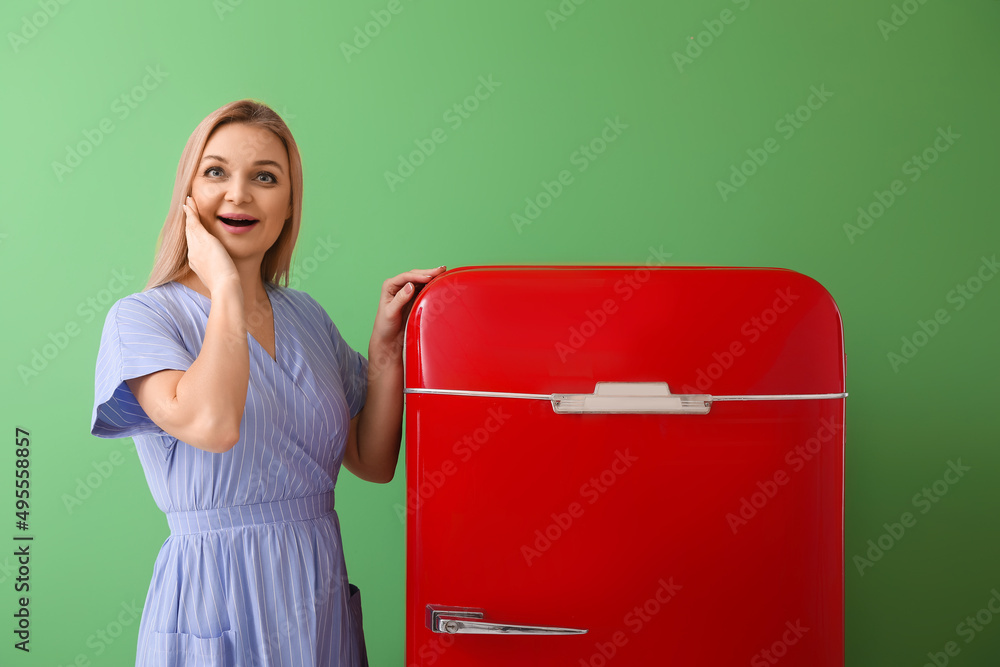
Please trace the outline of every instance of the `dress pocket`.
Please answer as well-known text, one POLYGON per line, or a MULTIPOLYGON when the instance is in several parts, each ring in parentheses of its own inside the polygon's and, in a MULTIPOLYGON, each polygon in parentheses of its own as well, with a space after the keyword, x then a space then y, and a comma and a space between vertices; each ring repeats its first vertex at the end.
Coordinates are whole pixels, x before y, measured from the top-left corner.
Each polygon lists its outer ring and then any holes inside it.
POLYGON ((357 667, 368 667, 368 661, 365 641, 363 629, 363 622, 361 601, 359 588, 353 584, 349 584, 349 591, 348 608, 350 619, 350 625, 354 641, 355 651, 353 664, 357 667))
POLYGON ((159 632, 154 630, 150 639, 150 646, 145 661, 141 663, 142 667, 235 667, 235 634, 233 630, 224 631, 217 637, 201 637, 188 633, 173 633, 159 632))

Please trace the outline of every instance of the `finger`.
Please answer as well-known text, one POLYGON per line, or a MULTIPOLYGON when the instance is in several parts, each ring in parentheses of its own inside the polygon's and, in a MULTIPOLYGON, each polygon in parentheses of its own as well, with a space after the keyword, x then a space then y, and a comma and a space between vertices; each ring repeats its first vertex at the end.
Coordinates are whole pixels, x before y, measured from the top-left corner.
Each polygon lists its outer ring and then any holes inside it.
POLYGON ((189 239, 194 235, 193 221, 192 220, 193 215, 191 211, 186 204, 182 204, 182 208, 184 212, 185 220, 185 232, 189 239))
POLYGON ((443 266, 424 269, 411 269, 408 273, 434 274, 439 273, 447 268, 443 265, 443 266))
POLYGON ((186 216, 186 226, 192 235, 199 235, 203 232, 208 233, 201 221, 199 216, 196 211, 189 205, 183 205, 186 216))
POLYGON ((185 237, 189 251, 199 246, 201 241, 197 227, 197 222, 193 218, 193 214, 187 211, 185 223, 185 237))
POLYGON ((406 306, 406 302, 410 300, 416 290, 415 286, 411 283, 406 283, 392 298, 392 299, 389 303, 390 310, 401 311, 406 306))
POLYGON ((446 266, 442 265, 443 266, 427 269, 413 269, 406 273, 431 274, 436 275, 446 270, 446 266))
POLYGON ((403 285, 409 281, 418 280, 422 282, 426 282, 440 273, 440 271, 434 270, 412 270, 398 275, 386 281, 397 286, 403 285))
POLYGON ((415 292, 415 288, 408 291, 405 286, 394 293, 389 295, 389 299, 385 304, 386 314, 391 317, 401 313, 408 303, 415 292))
POLYGON ((192 196, 188 196, 183 205, 184 208, 195 221, 201 224, 200 213, 196 202, 192 196))
POLYGON ((205 241, 202 235, 208 233, 200 223, 197 215, 193 212, 189 206, 183 205, 185 213, 185 236, 189 252, 196 249, 201 248, 205 241))

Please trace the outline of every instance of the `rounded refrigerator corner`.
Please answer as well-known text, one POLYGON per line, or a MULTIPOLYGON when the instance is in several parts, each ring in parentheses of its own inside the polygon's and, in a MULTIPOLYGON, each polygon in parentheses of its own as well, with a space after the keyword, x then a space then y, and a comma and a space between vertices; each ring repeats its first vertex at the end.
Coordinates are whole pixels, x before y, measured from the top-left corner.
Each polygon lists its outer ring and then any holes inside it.
POLYGON ((834 308, 841 323, 841 329, 843 328, 841 312, 840 311, 836 301, 829 290, 821 283, 816 279, 804 273, 790 269, 781 269, 792 273, 813 284, 827 296, 834 308))
POLYGON ((808 275, 800 272, 789 269, 785 269, 814 285, 825 294, 835 314, 839 328, 839 335, 841 346, 841 375, 843 379, 843 389, 846 393, 847 388, 846 377, 846 339, 844 329, 844 323, 842 314, 836 301, 828 289, 822 283, 808 275))
POLYGON ((404 336, 402 354, 404 386, 404 401, 405 399, 405 394, 407 375, 407 356, 406 352, 409 341, 411 327, 416 328, 419 324, 419 319, 418 306, 424 298, 424 294, 433 286, 438 283, 446 276, 462 271, 465 267, 457 267, 446 271, 436 276, 426 283, 420 285, 418 291, 412 299, 406 320, 403 324, 403 328, 404 336))

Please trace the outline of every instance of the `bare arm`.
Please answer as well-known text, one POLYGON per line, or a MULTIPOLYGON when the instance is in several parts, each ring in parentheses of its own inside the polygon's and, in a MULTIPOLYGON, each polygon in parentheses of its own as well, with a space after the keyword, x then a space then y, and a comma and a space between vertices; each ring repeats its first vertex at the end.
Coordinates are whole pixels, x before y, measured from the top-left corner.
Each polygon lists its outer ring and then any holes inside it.
POLYGON ((416 292, 411 281, 426 283, 446 270, 443 266, 429 270, 414 270, 400 274, 384 282, 369 348, 368 386, 366 404, 350 423, 343 465, 355 475, 367 481, 386 483, 392 480, 398 462, 402 433, 403 393, 403 364, 404 326, 416 292))
POLYGON ((401 349, 385 348, 372 341, 369 346, 368 386, 366 404, 350 423, 344 462, 345 467, 361 479, 379 483, 387 483, 393 479, 398 460, 402 434, 403 388, 403 370, 401 349))
POLYGON ((249 356, 242 290, 237 280, 220 284, 212 293, 212 302, 202 349, 187 371, 164 370, 126 381, 140 405, 153 422, 169 434, 195 447, 217 453, 228 451, 238 442, 249 382, 249 356))
POLYGON ((187 371, 164 370, 126 381, 139 404, 153 422, 169 434, 195 447, 214 453, 222 453, 231 449, 240 437, 240 425, 245 406, 249 380, 249 355, 243 290, 234 262, 222 244, 205 229, 200 220, 196 202, 189 196, 185 204, 188 266, 211 292, 211 306, 201 351, 187 371))

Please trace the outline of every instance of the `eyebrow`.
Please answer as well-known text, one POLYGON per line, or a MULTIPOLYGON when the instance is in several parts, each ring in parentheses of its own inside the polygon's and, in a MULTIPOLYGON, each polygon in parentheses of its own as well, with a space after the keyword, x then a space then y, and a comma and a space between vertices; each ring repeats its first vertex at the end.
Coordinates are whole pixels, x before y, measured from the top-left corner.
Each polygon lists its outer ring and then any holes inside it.
MULTIPOLYGON (((254 166, 263 165, 268 165, 273 166, 283 173, 283 169, 280 164, 272 160, 259 160, 254 163, 254 166)), ((221 156, 213 155, 207 155, 202 158, 202 162, 209 160, 215 160, 223 163, 228 164, 227 160, 221 156)))

